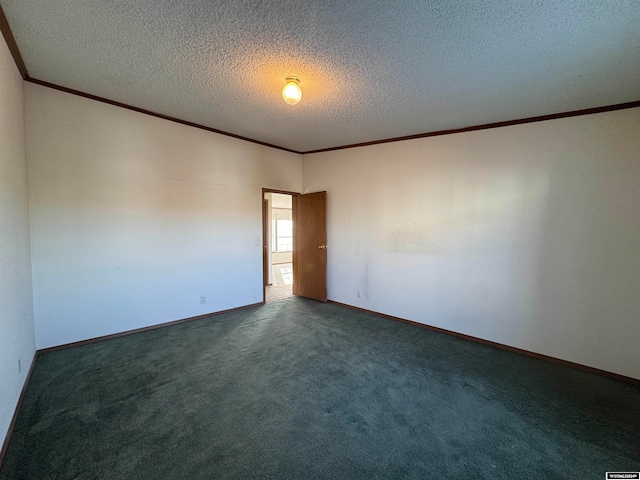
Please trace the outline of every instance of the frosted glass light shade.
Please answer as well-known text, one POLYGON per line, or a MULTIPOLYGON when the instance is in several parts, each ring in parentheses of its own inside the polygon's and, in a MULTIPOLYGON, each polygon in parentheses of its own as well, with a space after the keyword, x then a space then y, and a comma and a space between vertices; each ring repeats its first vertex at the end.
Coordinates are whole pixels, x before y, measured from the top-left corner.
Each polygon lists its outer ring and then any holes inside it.
POLYGON ((287 77, 287 81, 282 90, 282 94, 283 98, 287 103, 292 105, 296 104, 300 101, 302 96, 302 92, 298 84, 299 83, 299 79, 295 77, 287 77))

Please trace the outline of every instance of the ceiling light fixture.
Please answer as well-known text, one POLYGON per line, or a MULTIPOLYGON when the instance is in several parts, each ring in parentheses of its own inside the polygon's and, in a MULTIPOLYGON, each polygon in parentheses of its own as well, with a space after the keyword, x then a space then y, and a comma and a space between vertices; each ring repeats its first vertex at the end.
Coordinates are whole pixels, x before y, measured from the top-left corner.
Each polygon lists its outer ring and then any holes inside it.
POLYGON ((302 92, 299 85, 299 80, 297 77, 291 76, 286 77, 286 82, 282 90, 282 94, 283 98, 287 103, 292 105, 296 104, 300 101, 302 96, 302 92))

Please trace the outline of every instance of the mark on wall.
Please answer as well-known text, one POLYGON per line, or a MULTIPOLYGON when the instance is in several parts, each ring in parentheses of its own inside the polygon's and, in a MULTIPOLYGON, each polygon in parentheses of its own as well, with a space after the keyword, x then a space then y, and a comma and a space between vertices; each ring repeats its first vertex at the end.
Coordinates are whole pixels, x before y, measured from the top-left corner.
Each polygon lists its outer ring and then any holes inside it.
POLYGON ((424 228, 414 227, 399 227, 392 230, 388 230, 385 234, 384 242, 385 250, 398 253, 425 255, 439 255, 443 253, 442 245, 424 228))

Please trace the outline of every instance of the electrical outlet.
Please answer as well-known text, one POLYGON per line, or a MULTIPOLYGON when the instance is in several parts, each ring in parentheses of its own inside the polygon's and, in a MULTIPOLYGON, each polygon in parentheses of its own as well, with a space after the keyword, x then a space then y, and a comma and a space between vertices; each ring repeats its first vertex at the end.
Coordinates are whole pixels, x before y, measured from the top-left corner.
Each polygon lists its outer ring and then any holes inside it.
POLYGON ((18 359, 18 365, 19 373, 21 373, 21 359, 18 359))
POLYGON ((206 302, 206 297, 204 296, 200 296, 200 304, 205 304, 206 302))
POLYGON ((358 289, 357 292, 357 296, 358 298, 362 298, 362 290, 358 289))

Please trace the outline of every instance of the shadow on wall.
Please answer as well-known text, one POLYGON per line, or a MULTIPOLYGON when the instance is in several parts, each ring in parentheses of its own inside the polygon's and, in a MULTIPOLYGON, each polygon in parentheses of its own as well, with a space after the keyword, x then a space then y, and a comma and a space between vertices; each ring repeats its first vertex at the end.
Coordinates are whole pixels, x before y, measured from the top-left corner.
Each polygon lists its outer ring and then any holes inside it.
POLYGON ((640 164, 636 162, 608 162, 610 158, 633 158, 615 151, 620 147, 603 140, 597 157, 588 157, 567 152, 553 163, 547 208, 541 232, 536 289, 538 297, 534 304, 537 318, 549 318, 568 327, 561 336, 551 329, 532 329, 526 334, 537 337, 535 341, 556 352, 572 344, 576 362, 592 365, 599 352, 605 350, 616 350, 615 363, 599 364, 599 368, 621 372, 638 377, 637 345, 640 340, 638 321, 640 314, 640 248, 640 218, 637 213, 637 207, 640 203, 640 164))

